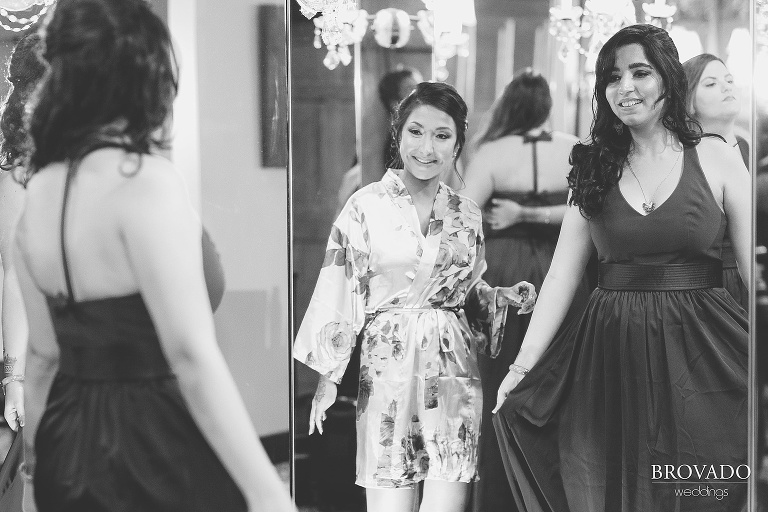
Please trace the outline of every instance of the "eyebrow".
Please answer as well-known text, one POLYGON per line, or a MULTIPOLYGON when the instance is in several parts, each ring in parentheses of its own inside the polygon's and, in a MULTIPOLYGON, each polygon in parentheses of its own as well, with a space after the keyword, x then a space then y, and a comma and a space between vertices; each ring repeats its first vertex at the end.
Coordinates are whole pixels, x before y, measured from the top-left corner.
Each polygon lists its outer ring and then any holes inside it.
MULTIPOLYGON (((649 64, 645 63, 631 63, 633 64, 629 64, 628 69, 646 68, 653 69, 653 68, 654 67, 649 64)), ((614 65, 612 72, 613 71, 617 71, 620 69, 614 65)))
MULTIPOLYGON (((452 131, 454 130, 450 127, 446 126, 442 127, 438 127, 434 129, 437 130, 447 130, 452 131)), ((418 126, 423 129, 423 125, 422 125, 418 122, 414 120, 411 120, 410 123, 418 126)))
MULTIPOLYGON (((713 76, 702 76, 701 80, 710 79, 718 80, 717 79, 717 77, 713 76)), ((729 73, 727 74, 726 74, 724 78, 729 78, 733 79, 733 75, 729 73)))

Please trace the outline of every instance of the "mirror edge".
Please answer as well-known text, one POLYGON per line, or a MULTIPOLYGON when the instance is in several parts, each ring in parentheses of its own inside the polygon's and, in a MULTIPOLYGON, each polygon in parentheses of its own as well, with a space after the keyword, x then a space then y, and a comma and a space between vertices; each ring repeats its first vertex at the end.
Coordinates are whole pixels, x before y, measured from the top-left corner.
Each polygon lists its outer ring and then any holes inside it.
POLYGON ((288 311, 287 348, 288 356, 288 387, 289 395, 288 408, 289 430, 288 434, 289 476, 289 492, 295 504, 296 501, 295 476, 295 435, 294 396, 295 368, 293 362, 293 343, 295 324, 294 312, 293 243, 293 211, 292 207, 293 199, 293 184, 292 177, 293 173, 292 104, 291 39, 292 34, 291 21, 291 0, 284 0, 285 47, 286 67, 286 112, 287 116, 285 125, 287 146, 286 181, 287 202, 286 209, 287 220, 286 225, 288 270, 287 275, 288 311))

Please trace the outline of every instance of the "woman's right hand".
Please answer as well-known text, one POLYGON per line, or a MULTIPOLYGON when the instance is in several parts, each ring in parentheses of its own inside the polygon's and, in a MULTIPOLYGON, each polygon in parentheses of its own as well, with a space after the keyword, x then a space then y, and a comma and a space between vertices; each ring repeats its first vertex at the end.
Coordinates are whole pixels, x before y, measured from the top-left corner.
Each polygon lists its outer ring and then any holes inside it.
POLYGON ((326 377, 321 375, 314 398, 313 397, 309 423, 309 434, 311 435, 316 427, 321 436, 323 433, 323 422, 326 418, 326 412, 336 400, 337 394, 337 384, 326 377))
POLYGON ((8 424, 13 431, 18 431, 19 427, 23 427, 25 423, 24 398, 24 391, 22 382, 16 381, 8 383, 5 387, 5 401, 4 416, 8 424))
POLYGON ((510 370, 500 385, 497 395, 497 402, 495 407, 492 412, 494 414, 498 411, 505 401, 508 394, 517 386, 524 376, 520 374, 510 370))

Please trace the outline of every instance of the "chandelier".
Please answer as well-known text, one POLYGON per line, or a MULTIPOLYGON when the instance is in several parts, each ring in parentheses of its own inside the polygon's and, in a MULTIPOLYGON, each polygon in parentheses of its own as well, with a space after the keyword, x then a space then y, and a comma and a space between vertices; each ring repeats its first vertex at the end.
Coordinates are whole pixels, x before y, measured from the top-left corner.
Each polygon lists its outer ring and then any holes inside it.
POLYGON ((755 42, 759 54, 768 54, 768 0, 756 0, 755 7, 755 15, 754 19, 755 27, 755 42))
POLYGON ((335 69, 340 64, 347 66, 353 59, 349 47, 361 41, 370 28, 377 43, 384 48, 401 48, 409 42, 414 25, 420 32, 425 42, 432 46, 436 64, 435 78, 439 80, 448 79, 447 60, 456 55, 467 56, 469 37, 464 31, 464 27, 476 24, 473 0, 423 0, 426 9, 411 15, 400 9, 384 8, 372 15, 362 9, 358 9, 356 0, 297 0, 303 15, 312 20, 315 26, 314 46, 319 49, 326 48, 327 52, 323 62, 328 69, 335 69))
POLYGON ((0 0, 0 27, 6 30, 14 32, 20 32, 30 28, 44 15, 55 0, 0 0), (25 12, 25 16, 17 16, 15 13, 22 11, 27 11, 31 9, 36 6, 36 12, 30 15, 25 12))
MULTIPOLYGON (((550 8, 550 32, 560 44, 558 50, 558 55, 564 62, 574 51, 586 57, 587 68, 593 67, 599 52, 605 42, 621 28, 637 23, 633 0, 586 0, 583 7, 573 4, 573 0, 560 0, 560 5, 550 8)), ((677 7, 666 4, 666 0, 654 0, 653 3, 642 4, 646 22, 670 30, 677 7)))

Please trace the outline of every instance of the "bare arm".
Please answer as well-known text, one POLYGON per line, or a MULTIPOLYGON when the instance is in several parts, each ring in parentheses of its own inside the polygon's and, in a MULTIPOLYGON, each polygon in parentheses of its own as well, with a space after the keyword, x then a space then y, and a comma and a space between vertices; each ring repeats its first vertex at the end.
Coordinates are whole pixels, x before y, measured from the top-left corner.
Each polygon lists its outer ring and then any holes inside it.
MULTIPOLYGON (((28 336, 26 344, 26 365, 24 387, 24 456, 27 473, 33 473, 36 460, 34 449, 34 441, 46 404, 52 382, 57 370, 59 353, 45 298, 35 285, 24 263, 19 245, 15 243, 13 249, 13 265, 24 301, 24 311, 29 321, 24 322, 28 330, 28 336)), ((25 480, 23 511, 35 511, 33 480, 25 480)))
POLYGON ((2 288, 2 311, 0 316, 2 320, 3 359, 4 368, 2 377, 6 379, 5 392, 6 397, 4 415, 9 425, 14 431, 25 424, 24 389, 23 379, 25 375, 27 343, 27 324, 22 297, 12 255, 14 227, 23 206, 23 188, 13 180, 10 173, 4 173, 0 178, 0 259, 3 273, 2 288))
MULTIPOLYGON (((565 317, 582 276, 593 247, 589 231, 589 223, 581 214, 577 206, 568 206, 564 219, 560 235, 550 268, 540 291, 537 303, 515 364, 530 369, 536 364, 551 342, 565 317)), ((517 384, 522 379, 522 375, 511 371, 501 384, 497 398, 497 404, 494 412, 500 407, 506 396, 517 384)))
POLYGON ((723 197, 723 204, 728 223, 728 230, 733 246, 740 275, 748 289, 752 288, 751 261, 751 223, 752 219, 751 208, 752 199, 751 190, 751 176, 744 168, 744 172, 731 172, 732 178, 725 181, 723 197))
POLYGON ((724 144, 719 139, 709 138, 704 138, 697 148, 701 165, 716 199, 721 203, 727 218, 727 229, 732 242, 739 272, 743 281, 748 288, 752 288, 751 264, 752 254, 750 246, 752 221, 751 206, 752 202, 751 189, 751 177, 742 160, 740 154, 724 144))
POLYGON ((549 206, 525 206, 509 199, 496 198, 491 200, 491 207, 486 211, 485 220, 493 229, 498 230, 520 223, 550 224, 557 225, 561 224, 565 215, 566 209, 566 205, 549 206))
POLYGON ((118 198, 123 239, 141 291, 157 329, 164 351, 179 381, 182 393, 196 422, 230 474, 241 488, 252 510, 268 510, 283 511, 295 510, 257 436, 239 392, 216 342, 212 315, 206 292, 200 246, 201 227, 188 199, 182 180, 169 163, 157 158, 146 158, 142 169, 136 176, 127 179, 124 194, 118 198))
POLYGON ((461 194, 473 200, 482 209, 490 198, 494 190, 494 172, 493 168, 496 164, 491 151, 487 145, 479 147, 468 166, 463 177, 466 187, 461 190, 461 194))

